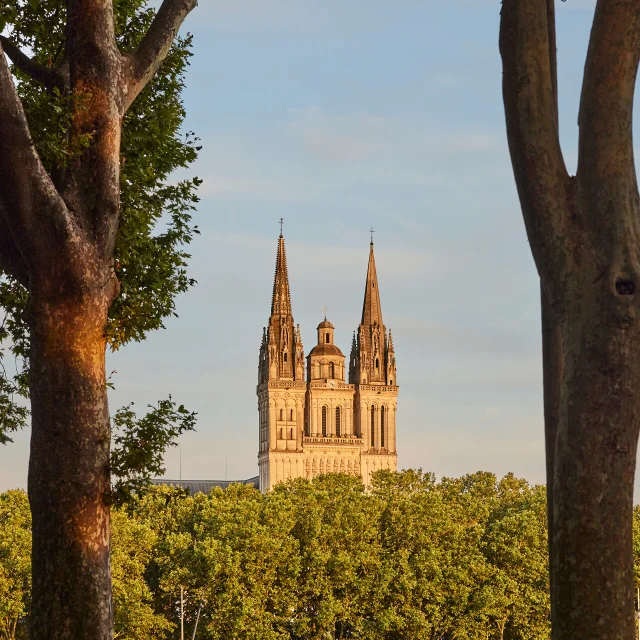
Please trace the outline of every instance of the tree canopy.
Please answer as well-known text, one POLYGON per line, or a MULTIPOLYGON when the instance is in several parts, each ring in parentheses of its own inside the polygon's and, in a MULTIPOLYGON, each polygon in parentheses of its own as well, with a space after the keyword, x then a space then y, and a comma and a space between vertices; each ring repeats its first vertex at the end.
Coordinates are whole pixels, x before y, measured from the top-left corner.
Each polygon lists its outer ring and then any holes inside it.
MULTIPOLYGON (((186 636, 191 637, 199 609, 198 640, 259 639, 314 640, 324 638, 383 640, 426 638, 541 640, 549 638, 549 611, 545 489, 509 475, 501 479, 485 472, 436 482, 433 475, 414 470, 399 473, 377 472, 371 490, 366 492, 359 478, 334 473, 309 481, 300 479, 278 486, 265 496, 250 486, 236 485, 192 496, 176 488, 160 486, 114 512, 112 556, 116 638, 178 638, 180 588, 184 593, 186 636)), ((3 612, 7 639, 19 638, 29 607, 29 510, 25 494, 17 491, 0 495, 0 540, 20 540, 8 554, 0 545, 0 594, 12 591, 3 612)))

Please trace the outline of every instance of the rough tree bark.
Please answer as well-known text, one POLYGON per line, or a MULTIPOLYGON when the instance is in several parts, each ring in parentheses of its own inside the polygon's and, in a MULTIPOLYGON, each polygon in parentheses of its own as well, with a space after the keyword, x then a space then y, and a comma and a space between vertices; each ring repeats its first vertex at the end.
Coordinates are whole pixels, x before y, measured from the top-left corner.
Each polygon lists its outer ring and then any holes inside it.
POLYGON ((640 52, 640 4, 635 0, 598 0, 586 62, 579 116, 579 159, 576 177, 567 173, 559 144, 556 78, 555 14, 553 0, 503 0, 499 43, 503 62, 503 91, 509 147, 526 229, 541 282, 546 449, 549 509, 552 628, 553 640, 635 639, 632 540, 632 499, 640 415, 640 233, 639 200, 632 146, 632 104, 640 52))
POLYGON ((114 247, 119 220, 119 150, 122 119, 128 107, 162 63, 183 20, 195 5, 197 0, 165 0, 136 53, 121 55, 115 41, 112 0, 67 0, 66 64, 60 70, 38 66, 5 37, 0 38, 0 266, 29 289, 30 367, 32 430, 28 488, 33 517, 33 582, 31 624, 31 640, 109 640, 113 635, 109 555, 110 543, 108 503, 110 432, 105 373, 105 328, 109 306, 119 291, 113 268, 114 247), (28 127, 4 54, 22 71, 50 88, 64 86, 81 105, 74 114, 71 137, 90 136, 90 146, 66 169, 62 181, 54 181, 45 170, 33 146, 28 127))

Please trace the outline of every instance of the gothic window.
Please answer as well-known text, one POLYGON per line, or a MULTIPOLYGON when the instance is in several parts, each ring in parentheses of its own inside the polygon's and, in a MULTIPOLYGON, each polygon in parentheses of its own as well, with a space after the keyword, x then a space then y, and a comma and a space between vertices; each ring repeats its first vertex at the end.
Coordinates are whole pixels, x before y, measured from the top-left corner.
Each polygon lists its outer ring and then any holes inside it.
POLYGON ((371 408, 371 447, 374 447, 375 439, 375 408, 373 405, 371 408))
POLYGON ((284 410, 282 409, 280 409, 280 419, 281 421, 284 420, 284 410))
MULTIPOLYGON (((380 368, 379 367, 379 360, 380 359, 376 358, 375 365, 376 369, 380 368)), ((285 360, 286 362, 286 358, 285 356, 285 360)))
POLYGON ((339 438, 341 435, 341 411, 340 407, 336 407, 335 424, 336 434, 339 438))
POLYGON ((290 421, 293 421, 294 420, 293 413, 293 409, 291 409, 290 412, 290 421))
POLYGON ((393 379, 390 379, 389 384, 391 386, 393 386, 393 379))
POLYGON ((328 343, 330 342, 330 334, 328 333, 326 333, 325 338, 325 342, 328 343))
POLYGON ((287 361, 287 353, 284 353, 283 359, 286 364, 287 361))
POLYGON ((327 407, 323 405, 322 410, 322 421, 321 425, 322 431, 322 436, 326 438, 327 432, 327 407))
POLYGON ((385 448, 385 408, 386 407, 382 406, 380 411, 381 431, 380 444, 381 448, 385 448))

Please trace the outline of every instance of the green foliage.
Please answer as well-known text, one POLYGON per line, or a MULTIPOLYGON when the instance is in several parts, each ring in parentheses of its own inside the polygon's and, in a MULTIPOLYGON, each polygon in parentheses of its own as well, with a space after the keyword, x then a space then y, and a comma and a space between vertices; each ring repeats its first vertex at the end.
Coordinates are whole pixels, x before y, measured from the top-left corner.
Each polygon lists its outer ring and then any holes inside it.
POLYGON ((27 364, 28 360, 28 334, 24 317, 27 299, 26 290, 16 282, 3 279, 0 270, 0 312, 5 311, 0 329, 0 446, 12 441, 9 434, 23 428, 27 422, 28 414, 26 403, 28 396, 27 364), (12 371, 7 372, 5 353, 11 354, 9 361, 12 371))
POLYGON ((112 541, 111 564, 115 618, 114 623, 115 631, 114 638, 125 640, 152 638, 159 640, 166 637, 175 626, 162 615, 154 611, 152 593, 144 577, 146 568, 151 561, 158 537, 149 524, 131 517, 121 510, 114 512, 111 523, 112 529, 112 541))
MULTIPOLYGON (((162 328, 167 317, 175 314, 175 298, 196 283, 186 272, 190 254, 185 250, 198 230, 191 221, 200 181, 196 178, 174 182, 168 179, 175 170, 188 167, 197 158, 198 140, 192 133, 182 131, 185 113, 181 98, 186 70, 191 54, 191 36, 176 39, 160 70, 132 104, 123 121, 121 148, 121 215, 114 268, 120 282, 121 293, 110 309, 106 332, 110 348, 117 349, 131 341, 142 341, 149 331, 162 328)), ((75 94, 71 96, 57 89, 47 88, 14 70, 33 139, 44 165, 58 184, 63 184, 65 167, 89 144, 89 139, 70 136, 72 109, 81 109, 86 96, 75 94)), ((0 347, 5 347, 12 356, 10 371, 0 366, 0 444, 9 441, 9 434, 25 424, 28 416, 20 397, 28 398, 27 376, 29 335, 25 314, 28 297, 23 287, 0 271, 0 306, 6 314, 0 333, 0 347)), ((56 67, 63 61, 66 3, 62 0, 10 0, 0 4, 0 21, 13 41, 30 52, 43 66, 56 67)), ((114 4, 118 44, 123 52, 132 51, 155 15, 146 0, 117 0, 114 4)), ((0 350, 0 365, 5 353, 0 350)))
POLYGON ((0 639, 5 640, 27 639, 27 628, 26 619, 30 606, 31 566, 31 515, 26 494, 21 491, 9 491, 0 495, 0 639))
MULTIPOLYGON (((331 638, 369 640, 541 640, 550 638, 545 491, 509 475, 498 481, 492 474, 478 473, 437 482, 433 476, 416 470, 399 473, 378 472, 367 492, 359 479, 340 474, 329 474, 310 481, 299 479, 279 486, 264 496, 250 486, 236 485, 193 496, 166 485, 136 495, 126 508, 114 510, 112 556, 117 638, 178 638, 180 593, 184 593, 185 635, 191 638, 200 606, 197 640, 317 640, 331 638)), ((5 528, 27 532, 24 507, 5 528)), ((21 545, 16 553, 28 567, 28 545, 21 545)), ((28 603, 28 581, 18 596, 28 603)), ((23 621, 28 604, 18 613, 23 621)), ((0 576, 5 565, 0 554, 0 576)))
POLYGON ((150 411, 139 419, 133 408, 133 403, 118 410, 113 417, 113 450, 111 454, 111 474, 113 481, 113 494, 116 502, 123 503, 131 500, 133 492, 140 493, 151 484, 151 477, 164 475, 164 453, 169 446, 175 446, 177 438, 186 431, 191 431, 195 429, 196 414, 187 411, 183 405, 178 406, 170 399, 159 401, 156 407, 149 406, 150 411))

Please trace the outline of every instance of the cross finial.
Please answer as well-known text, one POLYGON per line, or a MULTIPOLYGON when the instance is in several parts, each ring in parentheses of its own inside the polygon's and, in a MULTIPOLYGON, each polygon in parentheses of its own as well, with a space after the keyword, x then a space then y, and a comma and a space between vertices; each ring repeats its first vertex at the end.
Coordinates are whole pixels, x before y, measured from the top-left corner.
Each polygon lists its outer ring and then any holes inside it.
POLYGON ((281 216, 280 221, 280 237, 283 237, 283 219, 281 216))
POLYGON ((324 309, 324 319, 326 322, 327 318, 327 308, 325 304, 324 309))
POLYGON ((371 245, 373 245, 373 235, 375 231, 372 226, 369 231, 370 231, 371 237, 371 245))

